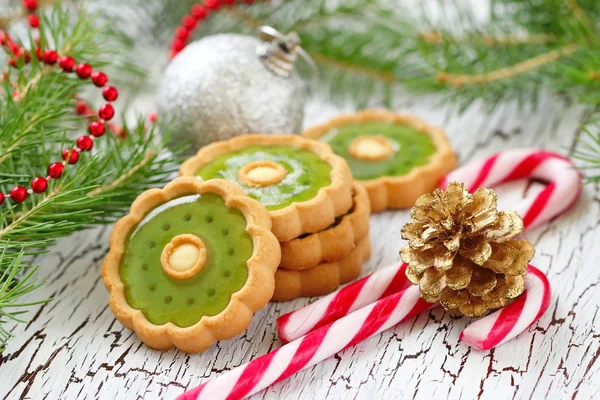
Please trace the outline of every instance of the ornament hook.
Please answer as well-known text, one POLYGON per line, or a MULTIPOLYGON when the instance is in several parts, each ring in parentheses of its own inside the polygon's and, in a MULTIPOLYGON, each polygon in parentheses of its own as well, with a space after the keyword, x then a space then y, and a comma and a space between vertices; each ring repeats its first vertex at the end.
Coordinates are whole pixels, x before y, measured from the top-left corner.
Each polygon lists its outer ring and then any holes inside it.
POLYGON ((300 46, 300 39, 296 32, 292 32, 284 34, 269 26, 262 26, 259 31, 259 38, 265 42, 264 44, 257 49, 257 53, 271 71, 283 77, 288 77, 293 69, 298 54, 304 59, 316 75, 318 71, 317 65, 307 52, 300 46))

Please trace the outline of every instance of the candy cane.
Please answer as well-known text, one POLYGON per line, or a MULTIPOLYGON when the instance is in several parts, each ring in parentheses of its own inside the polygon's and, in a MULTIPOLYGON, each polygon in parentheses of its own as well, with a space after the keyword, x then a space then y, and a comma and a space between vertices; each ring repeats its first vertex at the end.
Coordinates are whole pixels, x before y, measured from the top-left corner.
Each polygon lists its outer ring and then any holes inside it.
POLYGON ((344 316, 390 295, 412 286, 411 282, 407 279, 405 274, 408 264, 399 262, 382 269, 343 288, 309 305, 298 310, 279 317, 276 322, 279 339, 285 343, 292 341, 303 336, 312 331, 328 324, 344 316))
MULTIPOLYGON (((482 186, 491 186, 510 181, 529 177, 543 179, 549 183, 543 191, 533 197, 529 197, 519 202, 516 208, 524 219, 526 229, 534 227, 561 214, 574 204, 581 192, 581 175, 575 170, 571 161, 555 153, 539 150, 520 149, 507 151, 496 154, 484 160, 469 164, 454 171, 442 180, 440 187, 445 189, 449 181, 463 181, 471 192, 482 186)), ((303 308, 280 317, 277 321, 278 334, 280 339, 285 342, 293 340, 324 324, 329 323, 355 310, 378 300, 395 289, 400 290, 410 283, 404 276, 405 266, 396 263, 390 267, 382 269, 323 298, 303 308)))
POLYGON ((390 328, 425 311, 433 306, 420 298, 418 287, 412 286, 405 290, 391 295, 308 334, 244 365, 236 368, 179 396, 177 400, 238 400, 256 393, 277 382, 332 356, 342 350, 390 328))
POLYGON ((507 306, 487 316, 476 321, 463 330, 460 336, 460 340, 480 350, 489 350, 515 337, 537 321, 545 312, 549 306, 551 295, 550 285, 546 275, 536 268, 529 265, 525 279, 525 293, 507 306))
POLYGON ((556 153, 537 149, 516 149, 498 153, 486 159, 468 164, 452 172, 445 177, 440 184, 440 188, 446 189, 448 183, 454 181, 463 182, 471 193, 481 187, 493 187, 502 183, 528 178, 539 179, 549 184, 538 194, 534 196, 529 196, 522 200, 512 208, 520 214, 526 227, 531 228, 542 224, 561 214, 573 205, 579 197, 582 187, 581 175, 575 168, 571 160, 556 153))
MULTIPOLYGON (((386 330, 435 306, 420 299, 419 288, 415 285, 377 301, 318 329, 242 366, 236 368, 179 396, 177 400, 238 400, 254 394, 355 344, 386 330)), ((505 308, 481 319, 472 324, 461 333, 461 340, 481 350, 490 349, 514 337, 538 320, 548 308, 550 301, 550 288, 548 280, 542 272, 530 265, 526 276, 525 293, 505 308)))

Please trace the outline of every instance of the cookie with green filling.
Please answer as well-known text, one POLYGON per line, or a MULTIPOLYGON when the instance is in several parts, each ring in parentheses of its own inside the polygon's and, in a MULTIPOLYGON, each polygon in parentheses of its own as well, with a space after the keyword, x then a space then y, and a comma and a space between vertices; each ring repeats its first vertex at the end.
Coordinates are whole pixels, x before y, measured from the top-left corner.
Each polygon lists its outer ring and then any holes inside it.
POLYGON ((213 143, 204 147, 193 157, 184 162, 180 169, 180 176, 192 176, 202 180, 217 179, 226 179, 240 185, 248 196, 257 200, 269 210, 273 225, 272 231, 281 243, 303 235, 321 231, 335 222, 336 217, 344 214, 352 207, 352 176, 347 163, 343 158, 335 155, 327 144, 295 135, 273 135, 254 134, 239 136, 229 140, 213 143))
POLYGON ((366 188, 370 199, 372 213, 391 208, 408 208, 413 206, 418 197, 435 189, 442 178, 456 167, 456 157, 447 137, 440 129, 429 125, 417 117, 398 114, 383 110, 365 110, 354 114, 342 115, 327 122, 309 129, 303 133, 305 137, 321 141, 330 145, 335 153, 341 156, 348 162, 355 180, 366 188))
POLYGON ((268 211, 258 202, 250 198, 235 184, 222 180, 199 181, 193 178, 178 178, 162 189, 152 189, 141 194, 133 203, 129 214, 117 222, 110 235, 110 250, 102 266, 102 277, 110 295, 109 305, 117 318, 124 326, 134 331, 150 348, 167 349, 175 346, 181 350, 192 353, 205 351, 215 341, 234 337, 247 328, 254 312, 266 305, 274 292, 274 273, 281 259, 279 243, 271 231, 271 221, 268 211))

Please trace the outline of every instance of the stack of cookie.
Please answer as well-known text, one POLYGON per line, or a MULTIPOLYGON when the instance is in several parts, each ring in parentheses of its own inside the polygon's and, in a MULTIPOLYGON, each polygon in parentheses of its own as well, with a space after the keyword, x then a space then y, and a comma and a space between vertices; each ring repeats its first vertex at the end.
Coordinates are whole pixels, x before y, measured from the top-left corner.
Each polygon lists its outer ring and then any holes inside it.
POLYGON ((336 290, 340 285, 356 279, 361 273, 363 263, 370 257, 371 249, 369 237, 369 225, 370 207, 368 195, 365 188, 355 183, 352 187, 352 196, 353 204, 351 210, 336 218, 335 222, 326 229, 319 232, 303 235, 295 239, 281 243, 282 259, 279 267, 275 275, 275 292, 272 300, 279 301, 286 301, 300 297, 317 296, 327 294, 336 290))
POLYGON ((204 180, 219 178, 233 181, 242 187, 247 195, 257 200, 269 210, 272 222, 272 231, 281 244, 282 256, 280 265, 275 275, 275 292, 272 300, 285 301, 299 297, 323 295, 332 292, 340 285, 355 279, 360 275, 364 261, 370 257, 370 243, 368 235, 370 207, 369 196, 363 187, 353 184, 353 177, 347 162, 333 152, 328 144, 294 135, 242 135, 226 141, 214 143, 201 149, 196 156, 188 160, 181 166, 180 173, 184 176, 195 176, 204 180))

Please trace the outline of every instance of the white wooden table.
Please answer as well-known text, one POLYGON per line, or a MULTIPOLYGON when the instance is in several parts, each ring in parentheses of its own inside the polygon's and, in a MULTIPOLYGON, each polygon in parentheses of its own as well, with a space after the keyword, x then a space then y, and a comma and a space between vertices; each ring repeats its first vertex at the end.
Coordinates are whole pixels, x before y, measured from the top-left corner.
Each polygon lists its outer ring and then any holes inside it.
MULTIPOLYGON (((528 232, 526 236, 538 248, 533 263, 549 275, 553 288, 552 305, 539 322, 512 341, 492 351, 476 351, 457 341, 459 333, 468 323, 468 319, 455 319, 438 309, 359 344, 257 395, 255 399, 339 399, 552 398, 600 399, 600 217, 600 197, 597 186, 588 185, 575 209, 546 226, 528 232)), ((31 322, 14 327, 15 336, 0 359, 0 395, 9 398, 85 399, 163 398, 171 399, 185 390, 278 347, 274 321, 278 316, 307 304, 308 298, 281 304, 271 304, 257 314, 247 332, 233 340, 219 343, 203 354, 190 355, 174 350, 162 352, 149 349, 115 319, 107 306, 107 294, 100 277, 99 267, 107 249, 108 227, 88 231, 63 240, 51 253, 40 258, 40 275, 48 282, 30 298, 53 297, 54 301, 31 310, 31 322)), ((447 116, 446 110, 420 101, 399 101, 395 109, 417 114, 434 124, 445 127, 463 163, 486 156, 499 150, 525 146, 540 146, 561 152, 571 151, 586 111, 578 106, 566 108, 547 100, 535 114, 519 116, 511 106, 499 108, 489 115, 473 110, 461 116, 447 116)), ((400 228, 408 219, 408 211, 390 211, 371 217, 372 258, 365 264, 363 275, 396 261, 401 244, 400 228)), ((312 99, 308 107, 307 124, 323 121, 341 110, 319 99, 312 99)), ((501 207, 539 186, 521 182, 501 188, 501 207)))

